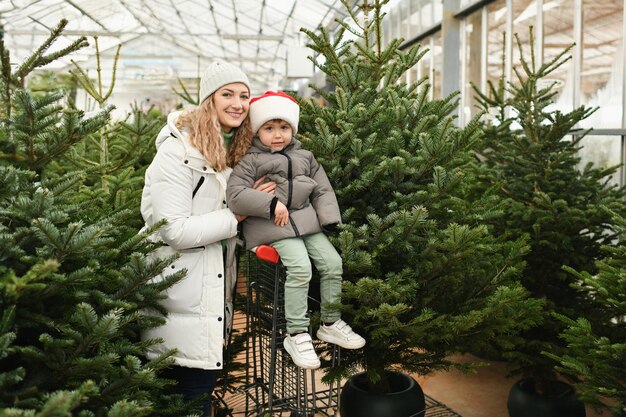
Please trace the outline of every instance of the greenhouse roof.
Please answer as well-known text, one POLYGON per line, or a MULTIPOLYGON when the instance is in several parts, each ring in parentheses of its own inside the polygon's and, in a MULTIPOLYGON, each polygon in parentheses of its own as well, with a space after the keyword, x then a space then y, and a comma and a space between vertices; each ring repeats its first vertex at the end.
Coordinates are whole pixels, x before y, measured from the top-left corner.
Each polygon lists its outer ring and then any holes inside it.
POLYGON ((96 68, 94 37, 97 37, 102 63, 102 75, 110 79, 117 45, 121 45, 117 74, 118 83, 131 89, 133 82, 149 85, 152 90, 170 90, 179 79, 190 84, 208 62, 216 58, 221 58, 240 65, 250 78, 255 92, 284 85, 287 79, 304 76, 287 68, 289 54, 312 67, 305 55, 311 52, 304 49, 308 38, 300 29, 304 28, 315 30, 318 26, 333 27, 336 19, 345 19, 347 12, 340 0, 230 0, 226 1, 204 0, 5 0, 0 3, 0 24, 4 32, 5 45, 11 52, 11 63, 22 63, 47 37, 63 18, 69 20, 62 37, 52 46, 51 51, 66 46, 82 35, 87 36, 90 46, 49 65, 49 69, 68 70, 72 68, 71 58, 92 75, 96 68))

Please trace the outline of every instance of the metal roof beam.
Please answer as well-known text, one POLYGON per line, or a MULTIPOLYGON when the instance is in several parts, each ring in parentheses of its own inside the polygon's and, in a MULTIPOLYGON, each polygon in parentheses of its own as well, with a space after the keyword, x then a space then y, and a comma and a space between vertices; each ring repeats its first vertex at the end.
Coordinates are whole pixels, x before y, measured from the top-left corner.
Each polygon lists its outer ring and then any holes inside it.
MULTIPOLYGON (((157 33, 153 33, 143 22, 135 13, 135 12, 128 7, 124 0, 119 0, 120 2, 133 17, 138 22, 141 24, 152 34, 170 42, 171 42, 183 50, 200 57, 205 58, 209 58, 202 54, 200 50, 194 50, 186 46, 179 43, 174 36, 164 36, 169 34, 161 23, 162 32, 157 33)), ((161 22, 156 16, 152 16, 156 18, 159 23, 161 22)))
MULTIPOLYGON (((235 24, 235 31, 236 35, 239 35, 239 19, 237 15, 237 11, 236 7, 235 2, 234 0, 231 0, 233 15, 233 21, 235 24)), ((238 52, 239 55, 242 55, 241 49, 241 45, 239 40, 236 40, 237 44, 238 52)))
POLYGON ((222 56, 226 58, 226 49, 223 42, 221 34, 221 31, 216 18, 216 14, 212 3, 211 0, 207 0, 216 31, 222 52, 222 56))
POLYGON ((196 35, 192 34, 188 26, 185 21, 182 17, 180 11, 172 0, 170 0, 170 3, 172 7, 175 11, 177 16, 185 30, 186 34, 190 37, 194 45, 198 50, 202 49, 198 44, 196 40, 196 35))
MULTIPOLYGON (((296 6, 297 1, 294 1, 294 2, 290 11, 286 18, 285 23, 282 30, 283 36, 286 34, 287 27, 290 19, 292 19, 296 6)), ((278 57, 279 49, 281 45, 282 44, 277 44, 273 55, 274 57, 274 62, 278 57)), ((285 72, 285 78, 287 74, 285 72)))
POLYGON ((65 0, 66 4, 67 3, 76 9, 82 14, 87 17, 99 26, 104 30, 107 31, 108 29, 98 20, 92 16, 83 9, 76 4, 71 0, 65 0))

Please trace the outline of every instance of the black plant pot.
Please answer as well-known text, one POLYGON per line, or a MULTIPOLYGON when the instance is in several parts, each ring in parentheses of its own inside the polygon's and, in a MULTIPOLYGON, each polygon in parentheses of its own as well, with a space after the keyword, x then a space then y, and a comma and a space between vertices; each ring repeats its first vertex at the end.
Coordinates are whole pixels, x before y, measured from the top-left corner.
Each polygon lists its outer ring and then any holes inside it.
POLYGON ((388 375, 392 392, 384 394, 368 392, 365 373, 361 373, 353 376, 343 386, 340 398, 340 416, 345 417, 423 417, 425 413, 425 398, 422 390, 418 383, 410 376, 402 373, 389 371, 388 375))
POLYGON ((550 382, 552 390, 557 395, 547 396, 538 395, 535 389, 535 381, 531 378, 526 378, 516 382, 511 389, 509 395, 507 405, 510 417, 585 417, 586 414, 584 405, 576 396, 574 388, 565 382, 554 380, 550 382))

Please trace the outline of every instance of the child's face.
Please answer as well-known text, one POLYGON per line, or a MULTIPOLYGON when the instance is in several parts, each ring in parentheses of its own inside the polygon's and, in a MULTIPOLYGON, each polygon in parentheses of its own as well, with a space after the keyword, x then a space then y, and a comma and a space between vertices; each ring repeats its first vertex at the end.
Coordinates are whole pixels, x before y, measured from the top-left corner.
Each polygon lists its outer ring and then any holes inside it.
POLYGON ((285 148, 292 140, 292 126, 287 122, 280 119, 274 119, 263 124, 258 130, 257 134, 262 143, 274 151, 279 151, 285 148))

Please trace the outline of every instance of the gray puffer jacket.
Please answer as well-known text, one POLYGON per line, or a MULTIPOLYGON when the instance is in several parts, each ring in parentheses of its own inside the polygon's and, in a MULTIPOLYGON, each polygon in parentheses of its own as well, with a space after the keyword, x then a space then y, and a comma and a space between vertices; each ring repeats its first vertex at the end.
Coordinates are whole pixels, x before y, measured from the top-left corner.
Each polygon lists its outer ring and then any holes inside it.
POLYGON ((246 156, 235 166, 228 182, 226 197, 228 206, 234 213, 249 216, 243 223, 243 233, 248 249, 264 244, 268 244, 281 239, 318 233, 322 231, 324 227, 339 224, 341 220, 337 199, 323 167, 318 163, 311 152, 302 148, 299 141, 293 138, 290 144, 281 151, 273 151, 262 143, 256 136, 253 143, 246 156), (267 176, 267 181, 275 181, 277 185, 275 196, 289 209, 289 223, 283 227, 275 226, 270 209, 274 195, 253 189, 253 182, 263 176, 267 176))

